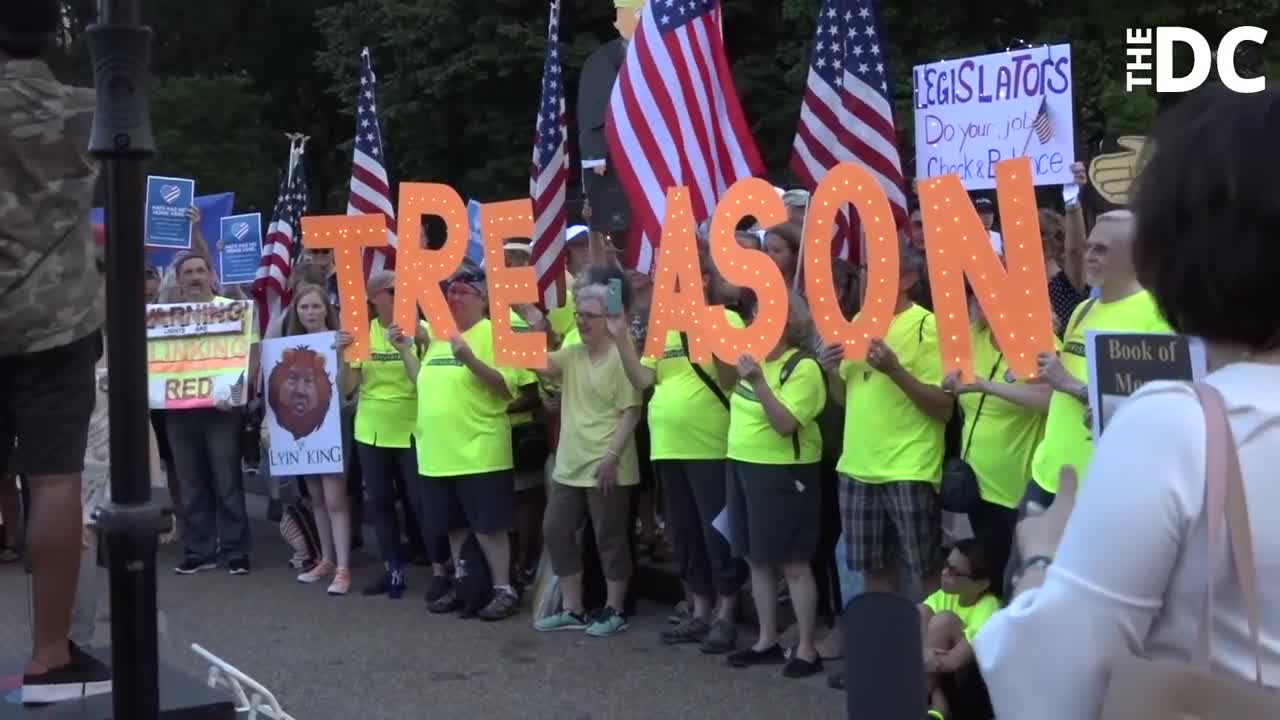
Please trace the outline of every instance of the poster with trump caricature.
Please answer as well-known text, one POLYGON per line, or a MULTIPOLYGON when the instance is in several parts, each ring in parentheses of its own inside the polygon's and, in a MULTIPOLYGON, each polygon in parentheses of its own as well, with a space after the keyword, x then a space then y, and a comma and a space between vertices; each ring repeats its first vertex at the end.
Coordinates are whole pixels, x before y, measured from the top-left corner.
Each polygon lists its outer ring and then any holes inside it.
POLYGON ((339 473, 344 471, 338 380, 338 355, 335 348, 336 332, 323 332, 272 339, 262 342, 262 364, 265 382, 266 418, 269 442, 268 453, 270 469, 273 477, 339 473))

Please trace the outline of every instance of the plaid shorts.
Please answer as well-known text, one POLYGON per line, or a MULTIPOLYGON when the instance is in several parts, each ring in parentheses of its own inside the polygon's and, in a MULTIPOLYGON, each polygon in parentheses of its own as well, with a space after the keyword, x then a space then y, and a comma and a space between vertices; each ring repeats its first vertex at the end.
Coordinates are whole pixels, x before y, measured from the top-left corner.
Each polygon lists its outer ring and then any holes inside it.
POLYGON ((840 483, 839 500, 843 533, 850 570, 861 572, 877 571, 899 566, 899 557, 911 573, 920 577, 939 568, 943 559, 942 548, 941 507, 936 490, 931 483, 910 481, 870 484, 842 474, 840 483))

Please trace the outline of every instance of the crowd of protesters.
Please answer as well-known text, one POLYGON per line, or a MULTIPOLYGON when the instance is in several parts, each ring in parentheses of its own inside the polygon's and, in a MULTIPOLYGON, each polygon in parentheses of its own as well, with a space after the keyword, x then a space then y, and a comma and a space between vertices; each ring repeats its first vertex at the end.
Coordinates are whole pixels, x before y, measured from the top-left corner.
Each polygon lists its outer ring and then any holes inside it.
MULTIPOLYGON (((1280 216, 1271 169, 1280 159, 1272 128, 1280 119, 1280 96, 1271 90, 1253 97, 1207 92, 1175 111, 1162 125, 1132 210, 1104 212, 1087 223, 1078 203, 1039 212, 1058 352, 1041 354, 1035 381, 1016 380, 979 303, 969 297, 976 378, 968 383, 942 372, 918 212, 899 242, 900 292, 889 327, 858 362, 820 341, 797 279, 807 192, 779 190, 792 219, 769 229, 745 219, 736 241, 768 255, 795 289, 780 343, 764 356, 694 363, 685 334, 671 330, 657 359, 642 355, 651 291, 649 277, 623 269, 610 239, 576 224, 567 233, 569 297, 563 308, 514 307, 512 326, 548 335, 549 363, 537 372, 496 366, 485 269, 466 262, 442 288, 459 335, 441 338, 425 323, 406 329, 393 323, 394 276, 376 272, 367 281, 369 359, 340 368, 349 467, 344 474, 270 479, 299 491, 279 520, 301 583, 324 583, 329 596, 348 595, 366 512, 383 561, 362 594, 398 599, 421 580, 428 611, 502 621, 533 605, 526 596, 554 590, 560 600, 533 613, 532 628, 606 638, 628 629, 637 562, 669 545, 687 592, 661 642, 696 645, 735 668, 777 664, 786 678, 811 677, 844 652, 840 589, 851 576, 867 591, 894 593, 917 601, 931 717, 1025 716, 1075 718, 1097 715, 1111 664, 1127 650, 1177 658, 1192 652, 1205 579, 1221 586, 1212 622, 1224 639, 1211 659, 1220 673, 1280 679, 1276 528, 1255 522, 1257 588, 1235 590, 1236 572, 1203 552, 1206 524, 1204 422, 1194 392, 1167 384, 1145 388, 1096 445, 1087 424, 1087 332, 1193 333, 1210 343, 1212 383, 1225 398, 1251 509, 1276 501, 1262 470, 1280 442, 1277 304, 1268 273, 1278 266, 1280 216), (948 507, 944 484, 959 471, 971 472, 979 497, 965 507, 948 507), (755 637, 739 641, 742 599, 754 605, 755 637), (788 603, 798 632, 785 648, 777 609, 788 603)), ((104 671, 57 618, 97 589, 77 568, 92 508, 104 500, 107 365, 101 349, 101 277, 87 221, 95 171, 85 152, 93 96, 58 85, 30 48, 8 38, 4 47, 0 111, 39 99, 44 114, 0 112, 5 160, 0 172, 19 175, 0 189, 0 259, 0 334, 0 509, 7 531, 0 562, 31 556, 37 609, 33 659, 24 676, 24 699, 49 701, 103 689, 104 671), (11 140, 52 117, 64 133, 41 144, 11 140), (31 494, 29 513, 16 509, 14 476, 31 494)), ((256 440, 257 355, 241 383, 212 409, 153 412, 154 476, 165 476, 176 514, 168 539, 184 547, 176 572, 250 574, 251 534, 245 499, 245 455, 256 440)), ((340 329, 331 253, 307 249, 294 269, 290 303, 264 334, 267 338, 340 329)), ((218 287, 199 233, 194 248, 146 276, 148 302, 228 302, 238 291, 218 287)), ((753 322, 755 298, 718 275, 702 227, 698 251, 706 297, 736 327, 753 322)), ((858 314, 868 268, 837 262, 840 306, 849 318, 858 314)), ((982 197, 974 201, 997 253, 1003 252, 997 209, 982 197)), ((529 265, 531 246, 516 238, 506 245, 507 265, 529 265)))

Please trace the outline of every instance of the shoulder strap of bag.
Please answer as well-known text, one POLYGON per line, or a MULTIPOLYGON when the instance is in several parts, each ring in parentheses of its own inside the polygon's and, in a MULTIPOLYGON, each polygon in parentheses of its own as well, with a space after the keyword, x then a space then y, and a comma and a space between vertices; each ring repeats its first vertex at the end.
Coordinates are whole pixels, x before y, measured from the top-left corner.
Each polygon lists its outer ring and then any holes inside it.
MULTIPOLYGON (((787 360, 780 371, 779 380, 779 387, 785 384, 796 368, 804 359, 812 359, 817 365, 817 358, 811 354, 797 349, 787 360)), ((794 459, 799 460, 800 454, 800 448, 799 429, 791 435, 794 459)), ((826 384, 826 378, 819 364, 819 372, 823 379, 824 389, 826 384)))
MULTIPOLYGON (((988 394, 983 392, 976 409, 973 421, 970 425, 970 429, 964 447, 961 458, 967 460, 967 454, 971 444, 973 434, 975 430, 988 394)), ((988 381, 992 381, 1003 357, 1003 353, 999 353, 996 360, 988 374, 988 381)))
POLYGON ((699 378, 711 391, 725 408, 728 409, 730 405, 729 400, 718 384, 705 371, 698 363, 693 362, 689 354, 689 346, 688 337, 685 332, 680 332, 679 335, 682 347, 686 358, 694 372, 699 378))
POLYGON ((1236 442, 1228 420, 1224 401, 1219 390, 1206 383, 1200 383, 1194 386, 1203 409, 1206 426, 1206 509, 1210 567, 1204 616, 1200 634, 1201 661, 1207 665, 1211 657, 1211 647, 1214 579, 1213 564, 1224 529, 1244 601, 1255 662, 1255 681, 1263 686, 1256 570, 1253 558, 1252 537, 1236 442))
POLYGON ((1063 331, 1063 340, 1070 335, 1071 331, 1079 327, 1097 302, 1098 298, 1092 297, 1087 300, 1083 309, 1073 322, 1069 322, 1068 327, 1063 331))

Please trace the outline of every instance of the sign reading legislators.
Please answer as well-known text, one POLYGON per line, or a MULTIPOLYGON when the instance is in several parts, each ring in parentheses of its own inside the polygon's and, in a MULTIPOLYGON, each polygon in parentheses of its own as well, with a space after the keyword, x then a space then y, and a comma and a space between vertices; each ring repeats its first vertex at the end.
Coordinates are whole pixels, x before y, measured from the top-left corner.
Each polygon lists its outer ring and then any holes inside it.
POLYGON ((1034 185, 1072 183, 1071 166, 1075 159, 1071 59, 1070 45, 1060 44, 943 61, 914 67, 913 76, 917 174, 923 178, 955 173, 967 190, 986 190, 996 187, 996 166, 999 162, 1021 157, 1030 159, 1034 185))

